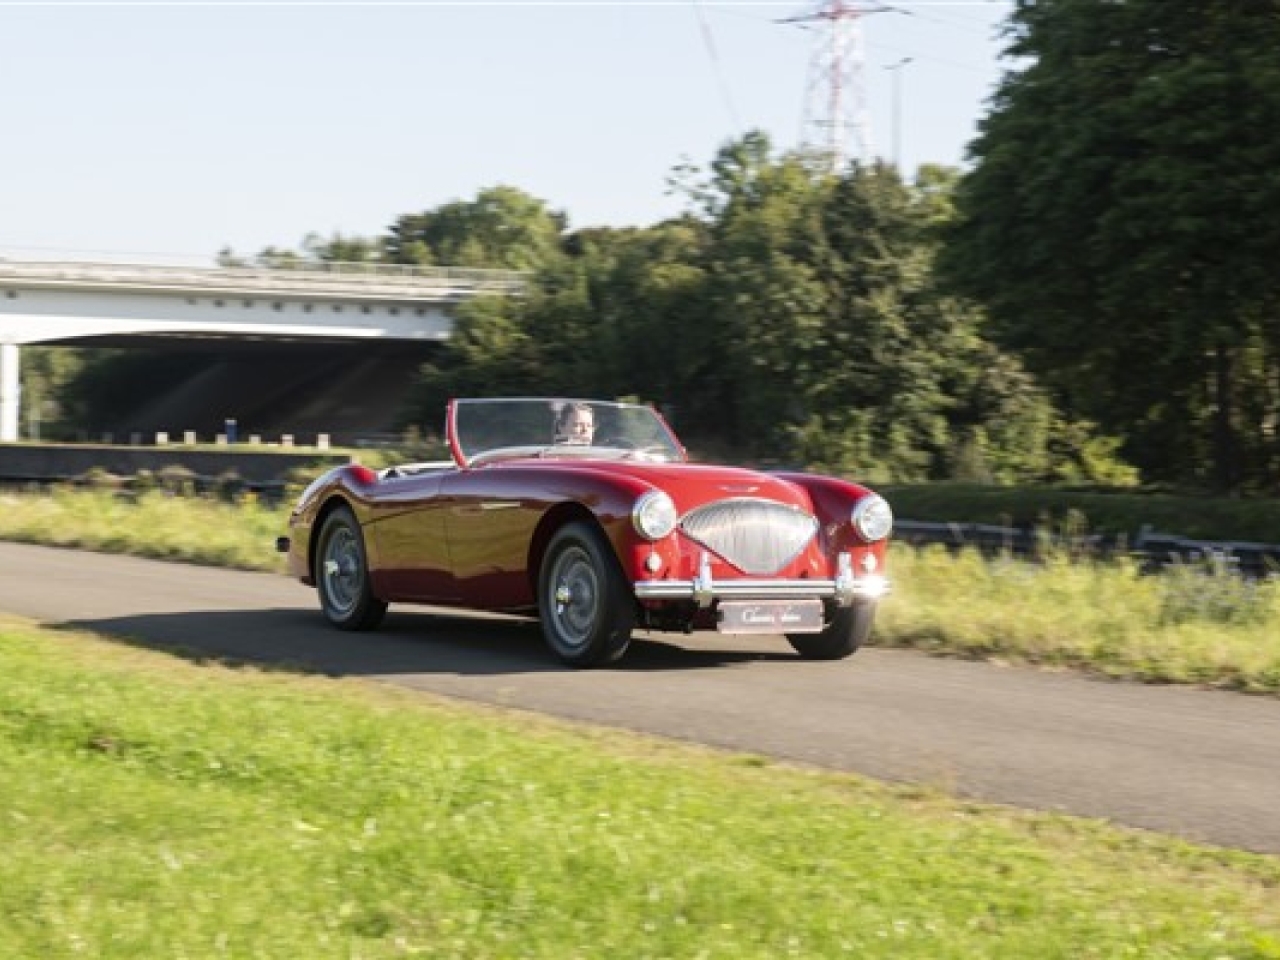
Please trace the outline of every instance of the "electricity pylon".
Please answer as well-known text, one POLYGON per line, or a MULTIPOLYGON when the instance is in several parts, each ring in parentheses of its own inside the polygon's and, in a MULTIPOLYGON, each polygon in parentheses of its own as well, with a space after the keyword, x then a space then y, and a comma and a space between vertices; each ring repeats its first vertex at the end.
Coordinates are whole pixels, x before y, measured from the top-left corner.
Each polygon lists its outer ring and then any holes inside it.
POLYGON ((893 9, 873 0, 823 0, 810 12, 780 21, 804 26, 817 25, 815 45, 809 68, 801 142, 802 149, 817 159, 829 164, 833 172, 840 172, 851 157, 869 165, 875 156, 865 88, 865 60, 860 20, 868 15, 893 9))

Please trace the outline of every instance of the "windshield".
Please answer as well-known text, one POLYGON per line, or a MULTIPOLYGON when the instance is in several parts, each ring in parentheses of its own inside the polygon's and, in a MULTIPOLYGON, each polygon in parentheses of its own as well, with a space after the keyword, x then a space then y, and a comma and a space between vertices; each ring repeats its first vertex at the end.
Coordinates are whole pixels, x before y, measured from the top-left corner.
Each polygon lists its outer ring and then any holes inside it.
POLYGON ((460 399, 450 402, 448 421, 449 440, 456 460, 463 466, 512 457, 545 457, 684 461, 685 452, 660 415, 649 406, 605 401, 587 401, 562 398, 520 398, 512 399, 460 399))

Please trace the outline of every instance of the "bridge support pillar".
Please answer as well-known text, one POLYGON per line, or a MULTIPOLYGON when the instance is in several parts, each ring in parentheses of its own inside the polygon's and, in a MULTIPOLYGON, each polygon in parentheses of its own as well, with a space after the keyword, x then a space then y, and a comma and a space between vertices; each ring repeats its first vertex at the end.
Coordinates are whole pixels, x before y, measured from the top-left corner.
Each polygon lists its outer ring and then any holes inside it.
POLYGON ((19 347, 12 343, 0 343, 0 442, 16 442, 18 438, 20 385, 19 372, 19 347))

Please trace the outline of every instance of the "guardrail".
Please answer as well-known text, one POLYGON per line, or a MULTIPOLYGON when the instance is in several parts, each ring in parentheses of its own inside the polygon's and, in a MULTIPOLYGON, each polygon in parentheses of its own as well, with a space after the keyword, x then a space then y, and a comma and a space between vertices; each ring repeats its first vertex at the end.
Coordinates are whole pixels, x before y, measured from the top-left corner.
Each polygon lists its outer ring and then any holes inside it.
POLYGON ((915 546, 940 545, 954 552, 965 548, 976 549, 987 555, 1005 553, 1022 558, 1042 557, 1053 551, 1065 552, 1069 555, 1106 557, 1122 554, 1135 558, 1149 571, 1180 563, 1202 563, 1211 560, 1252 579, 1280 575, 1280 545, 1247 541, 1197 539, 1158 531, 1144 525, 1135 536, 1094 534, 1073 536, 1055 535, 1031 528, 972 523, 897 520, 895 524, 894 540, 915 546))
POLYGON ((399 264, 307 261, 282 262, 268 266, 245 265, 206 267, 96 261, 16 261, 0 259, 0 288, 22 286, 92 288, 114 287, 230 293, 266 292, 388 294, 398 296, 462 296, 485 292, 520 293, 528 280, 528 274, 518 271, 449 267, 419 267, 399 264))

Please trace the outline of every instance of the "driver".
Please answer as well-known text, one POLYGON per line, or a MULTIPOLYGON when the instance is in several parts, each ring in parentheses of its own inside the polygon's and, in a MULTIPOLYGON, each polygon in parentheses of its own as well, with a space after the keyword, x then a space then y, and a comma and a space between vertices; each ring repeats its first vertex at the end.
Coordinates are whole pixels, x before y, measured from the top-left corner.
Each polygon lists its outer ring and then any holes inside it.
POLYGON ((588 446, 592 444, 594 433, 594 412, 588 404, 580 402, 572 402, 562 407, 557 416, 555 422, 553 442, 557 444, 578 445, 588 446))

